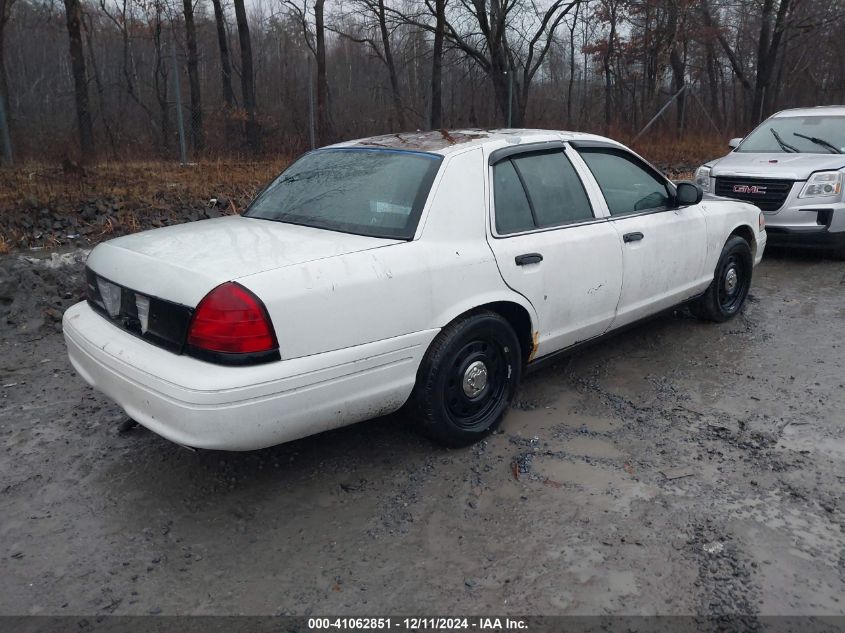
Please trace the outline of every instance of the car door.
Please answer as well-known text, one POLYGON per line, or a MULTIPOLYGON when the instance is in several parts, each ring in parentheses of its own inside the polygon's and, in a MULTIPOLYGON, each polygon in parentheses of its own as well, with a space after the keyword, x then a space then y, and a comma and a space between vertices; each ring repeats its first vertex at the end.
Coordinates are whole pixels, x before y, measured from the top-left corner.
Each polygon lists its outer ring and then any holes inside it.
POLYGON ((621 326, 682 302, 697 293, 705 264, 707 248, 707 234, 705 217, 699 205, 680 207, 675 202, 675 187, 653 168, 635 155, 621 148, 607 144, 577 144, 578 152, 594 178, 603 195, 623 253, 624 275, 620 300, 612 327, 621 326))
POLYGON ((489 241, 505 283, 531 301, 538 315, 538 355, 544 355, 601 334, 608 328, 613 319, 622 284, 622 256, 618 236, 603 214, 596 215, 583 183, 566 154, 563 143, 540 143, 500 149, 490 154, 491 207, 489 241))

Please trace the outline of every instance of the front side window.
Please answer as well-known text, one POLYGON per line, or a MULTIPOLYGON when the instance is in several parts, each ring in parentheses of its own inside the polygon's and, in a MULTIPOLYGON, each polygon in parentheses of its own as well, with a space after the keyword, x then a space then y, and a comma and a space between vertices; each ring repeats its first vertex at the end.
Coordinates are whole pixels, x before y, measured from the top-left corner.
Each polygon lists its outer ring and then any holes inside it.
POLYGON ((629 215, 646 211, 670 207, 671 201, 666 182, 643 166, 633 157, 620 150, 584 148, 578 151, 593 174, 606 200, 611 216, 629 215))
POLYGON ((535 229, 561 226, 593 219, 594 215, 588 197, 580 180, 571 163, 562 151, 520 154, 497 163, 494 168, 494 188, 496 227, 499 234, 516 233, 535 229))
POLYGON ((297 160, 259 195, 244 216, 376 237, 412 239, 425 202, 442 159, 439 155, 417 152, 354 148, 350 149, 327 149, 314 151, 297 160))
POLYGON ((845 153, 845 116, 820 116, 777 117, 766 120, 747 137, 735 151, 741 153, 796 153, 841 154, 845 153))

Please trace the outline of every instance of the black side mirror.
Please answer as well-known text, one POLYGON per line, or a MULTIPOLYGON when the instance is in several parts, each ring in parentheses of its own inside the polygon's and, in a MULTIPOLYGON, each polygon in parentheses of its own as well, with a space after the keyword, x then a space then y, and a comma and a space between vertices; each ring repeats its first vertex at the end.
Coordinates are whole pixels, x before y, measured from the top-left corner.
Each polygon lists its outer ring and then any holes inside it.
POLYGON ((681 181, 676 184, 676 199, 678 206, 696 205, 703 199, 703 191, 699 185, 695 183, 687 181, 681 181))

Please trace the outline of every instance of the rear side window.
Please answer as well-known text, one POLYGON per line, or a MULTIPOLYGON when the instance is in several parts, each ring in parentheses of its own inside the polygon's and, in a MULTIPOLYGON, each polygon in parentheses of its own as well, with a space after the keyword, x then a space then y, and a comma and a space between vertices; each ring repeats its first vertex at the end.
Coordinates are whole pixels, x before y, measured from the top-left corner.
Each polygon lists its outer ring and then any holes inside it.
POLYGON ((496 165, 494 169, 494 188, 496 229, 499 234, 507 234, 533 230, 535 226, 532 213, 524 189, 517 173, 511 161, 507 160, 496 165))
POLYGON ((517 155, 494 166, 494 187, 496 226, 498 234, 507 234, 542 228, 554 227, 593 219, 594 215, 588 197, 578 176, 565 154, 559 151, 517 155))
POLYGON ((670 200, 665 181, 659 178, 643 165, 634 157, 617 150, 593 149, 580 149, 581 155, 596 179, 608 205, 611 217, 670 207, 670 200))

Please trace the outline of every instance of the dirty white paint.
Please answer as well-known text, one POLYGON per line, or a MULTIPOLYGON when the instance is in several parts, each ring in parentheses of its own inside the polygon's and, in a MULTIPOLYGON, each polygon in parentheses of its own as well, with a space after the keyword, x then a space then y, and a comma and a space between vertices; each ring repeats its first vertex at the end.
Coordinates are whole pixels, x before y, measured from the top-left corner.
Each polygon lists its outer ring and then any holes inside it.
POLYGON ((158 229, 112 240, 93 249, 88 264, 101 276, 144 293, 194 307, 215 286, 234 279, 260 297, 269 311, 279 342, 282 361, 258 366, 224 367, 164 351, 114 327, 82 303, 68 310, 63 323, 71 361, 84 378, 120 404, 135 420, 179 444, 239 451, 271 445, 396 410, 411 394, 420 362, 439 329, 467 311, 492 302, 508 302, 524 308, 531 320, 532 357, 546 355, 672 305, 705 289, 712 277, 716 259, 730 232, 739 225, 754 227, 758 262, 766 237, 757 231, 758 210, 747 204, 725 201, 612 220, 597 185, 583 162, 573 160, 593 203, 596 221, 498 239, 492 232, 489 154, 497 148, 518 143, 598 137, 526 130, 518 135, 491 135, 441 150, 444 160, 423 211, 415 238, 407 241, 360 236, 235 216, 158 229), (542 263, 518 267, 513 257, 533 251, 543 254, 542 263), (622 242, 623 232, 642 231, 648 238, 632 245, 622 242))

